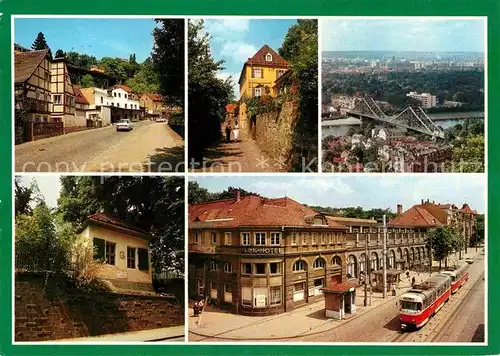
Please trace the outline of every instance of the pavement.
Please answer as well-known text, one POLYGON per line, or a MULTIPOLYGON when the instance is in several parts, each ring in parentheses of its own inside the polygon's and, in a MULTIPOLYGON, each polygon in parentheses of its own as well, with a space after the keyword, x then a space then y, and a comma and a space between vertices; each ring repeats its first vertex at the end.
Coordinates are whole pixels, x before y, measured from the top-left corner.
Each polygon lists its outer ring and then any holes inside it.
POLYGON ((195 172, 229 172, 233 173, 248 172, 286 172, 284 162, 271 158, 264 154, 253 140, 243 138, 235 142, 234 140, 228 143, 224 141, 215 146, 205 150, 203 156, 203 162, 201 166, 194 168, 190 165, 190 171, 195 172))
POLYGON ((110 334, 98 336, 79 338, 56 340, 52 340, 59 342, 85 343, 102 342, 158 342, 162 341, 167 342, 183 342, 185 339, 184 335, 185 333, 185 329, 184 325, 172 327, 153 329, 131 332, 115 334, 110 334))
MULTIPOLYGON (((356 288, 356 302, 357 310, 355 314, 348 315, 345 320, 337 320, 326 318, 324 314, 324 300, 298 308, 286 313, 265 317, 236 315, 207 306, 200 317, 193 317, 191 308, 188 324, 189 332, 188 341, 236 341, 241 340, 252 341, 283 341, 287 340, 296 341, 324 341, 331 340, 335 334, 335 341, 343 338, 347 341, 383 340, 400 331, 398 312, 398 296, 410 289, 412 276, 416 278, 417 283, 428 279, 428 273, 418 273, 411 271, 409 279, 403 274, 395 297, 388 291, 387 298, 383 299, 382 293, 374 292, 368 298, 368 306, 363 306, 364 292, 364 286, 356 288), (366 333, 360 333, 360 325, 364 326, 366 333), (383 326, 379 329, 371 327, 376 324, 383 326)), ((469 249, 469 255, 481 259, 480 253, 481 249, 476 254, 473 249, 469 249)), ((475 264, 480 267, 480 262, 475 264)))
POLYGON ((184 146, 182 138, 165 123, 158 123, 150 121, 134 122, 134 129, 129 132, 117 132, 114 126, 86 130, 25 143, 15 146, 15 172, 142 172, 146 171, 159 172, 167 172, 184 171, 184 146))

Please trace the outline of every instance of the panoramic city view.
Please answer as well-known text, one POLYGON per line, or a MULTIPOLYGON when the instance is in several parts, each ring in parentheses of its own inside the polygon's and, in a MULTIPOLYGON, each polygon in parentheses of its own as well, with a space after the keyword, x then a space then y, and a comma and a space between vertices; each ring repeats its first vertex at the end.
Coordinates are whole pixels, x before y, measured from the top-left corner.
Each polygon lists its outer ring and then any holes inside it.
POLYGON ((446 180, 439 176, 303 177, 269 176, 264 180, 257 177, 240 177, 236 183, 232 177, 190 177, 188 189, 188 249, 189 341, 235 342, 244 341, 353 342, 485 342, 485 326, 485 177, 481 174, 448 176, 446 180))
POLYGON ((435 19, 375 20, 324 20, 322 24, 322 112, 321 116, 322 136, 322 172, 452 172, 477 173, 484 172, 485 122, 484 64, 485 24, 483 20, 449 20, 435 19))
POLYGON ((143 172, 176 172, 184 170, 184 19, 69 19, 57 18, 47 19, 23 18, 15 20, 14 46, 15 92, 15 166, 17 172, 143 172))
POLYGON ((188 150, 190 170, 196 172, 285 172, 289 171, 316 172, 318 168, 318 87, 317 20, 237 19, 189 20, 189 70, 188 91, 189 113, 188 123, 189 127, 188 150))

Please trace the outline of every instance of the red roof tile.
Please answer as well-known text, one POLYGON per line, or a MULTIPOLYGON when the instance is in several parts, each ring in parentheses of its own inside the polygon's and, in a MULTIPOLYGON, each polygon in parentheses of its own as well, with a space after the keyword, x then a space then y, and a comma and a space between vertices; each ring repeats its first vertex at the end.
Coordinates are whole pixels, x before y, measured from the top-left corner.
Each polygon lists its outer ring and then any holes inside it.
POLYGON ((288 62, 275 51, 270 47, 268 45, 264 45, 255 55, 247 60, 244 64, 253 65, 276 66, 288 67, 288 62), (272 55, 272 61, 266 61, 266 56, 268 53, 272 55))
POLYGON ((130 224, 124 222, 106 213, 96 213, 88 216, 87 221, 115 226, 120 228, 132 231, 138 233, 149 236, 148 232, 147 232, 137 227, 130 224))
POLYGON ((15 70, 15 83, 23 83, 28 80, 35 70, 40 64, 47 55, 49 50, 47 48, 43 50, 31 51, 19 53, 16 53, 14 62, 15 70))
POLYGON ((73 85, 73 88, 75 96, 75 102, 81 104, 90 104, 81 91, 79 86, 73 85))
POLYGON ((118 84, 114 86, 113 89, 122 89, 127 92, 130 93, 132 92, 132 89, 130 87, 120 84, 118 84))
POLYGON ((477 212, 476 211, 471 209, 469 205, 466 203, 465 203, 460 210, 460 212, 467 214, 477 214, 477 212))
MULTIPOLYGON (((318 215, 324 217, 324 215, 320 214, 312 209, 289 198, 268 199, 256 196, 246 196, 239 200, 233 199, 196 204, 189 206, 189 219, 190 227, 204 227, 208 226, 216 228, 246 226, 280 226, 307 227, 318 226, 311 224, 314 217, 318 215)), ((344 225, 338 223, 332 220, 326 220, 328 224, 324 227, 331 227, 341 229, 347 229, 344 225)))
POLYGON ((144 95, 148 96, 152 101, 161 102, 163 101, 163 97, 159 94, 155 93, 144 93, 144 95))
POLYGON ((345 282, 341 282, 339 283, 331 284, 330 286, 322 288, 323 291, 337 293, 343 293, 348 292, 352 290, 354 290, 355 286, 350 284, 350 283, 345 282))

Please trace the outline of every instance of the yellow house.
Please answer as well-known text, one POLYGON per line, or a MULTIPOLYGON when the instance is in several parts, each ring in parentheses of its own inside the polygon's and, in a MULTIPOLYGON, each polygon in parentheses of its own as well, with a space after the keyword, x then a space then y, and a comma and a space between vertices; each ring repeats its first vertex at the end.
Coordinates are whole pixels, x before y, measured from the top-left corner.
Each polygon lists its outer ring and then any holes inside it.
POLYGON ((97 213, 88 217, 83 227, 82 235, 87 244, 94 247, 95 258, 106 261, 103 269, 101 278, 110 281, 115 288, 125 290, 142 290, 153 291, 152 282, 152 275, 150 259, 150 250, 149 246, 150 236, 144 231, 138 228, 125 223, 105 213, 97 213))
POLYGON ((276 94, 273 90, 274 83, 279 78, 287 71, 289 66, 287 61, 282 57, 268 45, 264 45, 256 54, 245 62, 238 81, 240 88, 240 99, 256 97, 267 95, 275 96, 276 94))

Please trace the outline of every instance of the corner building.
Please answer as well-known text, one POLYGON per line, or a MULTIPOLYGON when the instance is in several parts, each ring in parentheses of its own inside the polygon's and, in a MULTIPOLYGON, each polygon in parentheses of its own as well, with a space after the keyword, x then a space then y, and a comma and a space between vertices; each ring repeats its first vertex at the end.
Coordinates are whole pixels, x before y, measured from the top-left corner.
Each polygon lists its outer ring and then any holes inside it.
MULTIPOLYGON (((257 196, 242 197, 238 194, 232 199, 189 205, 189 224, 188 291, 191 298, 209 297, 215 301, 219 307, 228 309, 237 314, 254 315, 274 314, 292 310, 297 307, 323 299, 322 288, 344 282, 357 287, 360 283, 368 264, 369 272, 383 268, 383 226, 375 220, 336 217, 317 212, 289 198, 268 199, 257 196)), ((445 205, 423 202, 404 211, 400 204, 397 208, 397 217, 387 223, 387 268, 400 270, 424 268, 428 266, 429 254, 424 244, 429 229, 447 225, 456 225, 456 219, 451 216, 462 216, 465 210, 472 221, 474 212, 466 205, 460 210, 449 204, 445 205)))

